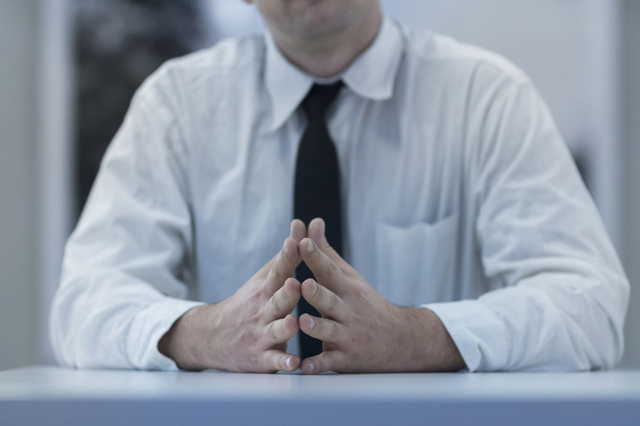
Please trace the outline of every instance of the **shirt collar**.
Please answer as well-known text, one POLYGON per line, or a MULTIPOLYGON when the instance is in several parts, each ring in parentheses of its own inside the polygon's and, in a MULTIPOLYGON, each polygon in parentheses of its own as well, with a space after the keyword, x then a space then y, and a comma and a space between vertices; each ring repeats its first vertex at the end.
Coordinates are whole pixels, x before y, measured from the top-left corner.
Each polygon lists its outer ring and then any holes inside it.
POLYGON ((395 78, 398 70, 404 47, 401 32, 397 24, 385 15, 378 34, 372 45, 355 60, 341 76, 326 80, 316 78, 304 72, 288 61, 277 47, 271 35, 267 31, 266 38, 266 87, 271 99, 273 108, 273 117, 272 130, 279 128, 291 115, 302 101, 315 82, 322 83, 342 79, 347 87, 360 96, 373 100, 383 100, 392 97, 395 78))

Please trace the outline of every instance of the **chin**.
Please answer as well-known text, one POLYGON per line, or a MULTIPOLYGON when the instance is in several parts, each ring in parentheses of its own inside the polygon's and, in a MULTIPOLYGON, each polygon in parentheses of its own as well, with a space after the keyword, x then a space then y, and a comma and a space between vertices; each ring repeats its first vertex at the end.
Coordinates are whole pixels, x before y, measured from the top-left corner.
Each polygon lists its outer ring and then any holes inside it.
POLYGON ((297 27, 299 32, 309 38, 324 37, 328 35, 339 33, 349 28, 355 14, 355 9, 350 0, 302 0, 298 2, 302 7, 298 11, 297 27))

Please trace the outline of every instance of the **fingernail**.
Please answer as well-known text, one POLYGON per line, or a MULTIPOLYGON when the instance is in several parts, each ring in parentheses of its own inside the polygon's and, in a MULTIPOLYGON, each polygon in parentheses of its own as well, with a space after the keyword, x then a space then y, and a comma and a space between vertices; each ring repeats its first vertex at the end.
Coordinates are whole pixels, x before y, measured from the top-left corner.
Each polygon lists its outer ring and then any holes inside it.
POLYGON ((314 371, 315 367, 313 363, 310 363, 309 366, 309 371, 312 372, 314 371))
POLYGON ((312 329, 313 329, 315 325, 315 320, 314 322, 313 317, 310 317, 310 323, 309 328, 312 329))
POLYGON ((309 243, 307 249, 307 250, 309 253, 313 252, 314 248, 314 245, 312 241, 310 240, 309 239, 309 243))
POLYGON ((284 253, 288 255, 289 253, 290 252, 288 246, 287 248, 286 239, 283 245, 283 249, 282 247, 284 253))
POLYGON ((287 368, 290 369, 291 367, 291 357, 287 357, 285 363, 287 368))
POLYGON ((317 282, 314 281, 314 290, 312 295, 314 296, 316 295, 318 290, 318 286, 317 282))

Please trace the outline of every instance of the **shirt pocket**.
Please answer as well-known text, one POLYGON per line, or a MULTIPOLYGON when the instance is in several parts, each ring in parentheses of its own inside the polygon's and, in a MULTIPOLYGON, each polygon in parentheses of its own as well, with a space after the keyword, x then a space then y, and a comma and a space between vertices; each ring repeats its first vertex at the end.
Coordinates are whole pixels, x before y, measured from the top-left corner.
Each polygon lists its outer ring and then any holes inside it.
POLYGON ((400 227, 384 223, 378 223, 376 232, 376 288, 385 299, 398 306, 418 306, 424 304, 452 300, 455 288, 454 277, 455 258, 457 245, 458 213, 455 213, 433 224, 419 223, 406 227, 400 227))

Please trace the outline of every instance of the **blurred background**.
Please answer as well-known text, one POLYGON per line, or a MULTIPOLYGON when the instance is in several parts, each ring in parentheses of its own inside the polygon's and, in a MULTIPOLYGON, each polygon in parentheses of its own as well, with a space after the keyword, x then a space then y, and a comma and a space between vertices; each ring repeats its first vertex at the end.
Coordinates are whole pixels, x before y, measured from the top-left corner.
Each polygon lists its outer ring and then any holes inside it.
MULTIPOLYGON (((211 45, 221 38, 262 33, 264 26, 254 7, 237 0, 1 0, 0 5, 0 231, 0 369, 54 362, 47 338, 48 308, 58 283, 63 246, 81 211, 103 154, 121 122, 136 87, 165 60, 211 45)), ((381 0, 386 13, 411 26, 428 28, 504 54, 527 72, 548 103, 602 215, 630 279, 633 292, 626 324, 626 349, 621 368, 640 368, 640 301, 640 233, 640 145, 640 0, 381 0)))

